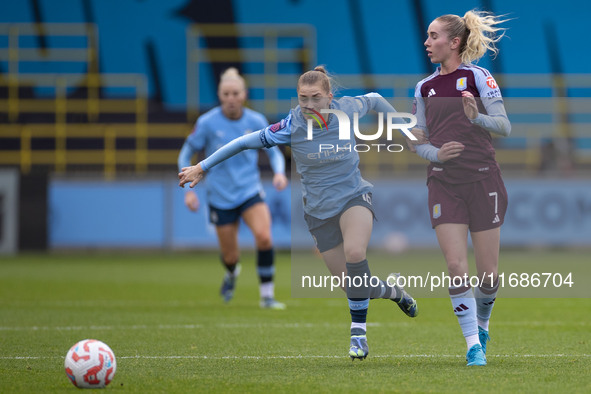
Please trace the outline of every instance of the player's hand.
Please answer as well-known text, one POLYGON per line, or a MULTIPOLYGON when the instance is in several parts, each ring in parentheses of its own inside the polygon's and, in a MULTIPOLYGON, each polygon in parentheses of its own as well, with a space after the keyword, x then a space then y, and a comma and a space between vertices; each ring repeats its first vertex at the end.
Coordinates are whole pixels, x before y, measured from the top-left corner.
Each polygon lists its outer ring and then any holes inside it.
POLYGON ((287 177, 283 174, 278 174, 274 175, 272 183, 276 190, 280 191, 285 189, 287 187, 288 181, 287 177))
POLYGON ((416 147, 414 143, 416 141, 409 140, 411 139, 406 139, 406 143, 408 148, 411 153, 415 153, 417 152, 416 147))
POLYGON ((437 154, 438 160, 441 162, 445 162, 456 157, 460 156, 461 152, 464 150, 465 146, 459 142, 451 141, 443 144, 437 154))
POLYGON ((475 119, 478 115, 478 110, 476 101, 472 93, 465 90, 462 93, 462 102, 464 110, 465 115, 471 120, 475 119))
POLYGON ((416 141, 408 138, 406 138, 407 142, 407 146, 408 144, 410 149, 410 144, 414 145, 418 145, 428 143, 428 139, 423 129, 418 128, 414 128, 409 131, 418 139, 416 141))
POLYGON ((196 164, 198 165, 188 167, 184 167, 178 175, 180 181, 179 184, 180 187, 184 187, 185 184, 191 182, 190 187, 192 188, 198 184, 203 178, 205 173, 202 169, 200 163, 196 164))
POLYGON ((184 202, 188 209, 193 212, 197 212, 199 208, 200 204, 199 200, 196 193, 192 191, 187 191, 185 194, 184 202))

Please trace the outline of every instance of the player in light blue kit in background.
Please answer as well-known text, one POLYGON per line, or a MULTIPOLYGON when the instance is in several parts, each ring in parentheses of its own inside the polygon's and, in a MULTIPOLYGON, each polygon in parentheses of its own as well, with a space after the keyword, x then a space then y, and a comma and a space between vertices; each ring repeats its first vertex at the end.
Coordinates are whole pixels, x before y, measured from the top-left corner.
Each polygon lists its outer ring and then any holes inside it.
MULTIPOLYGON (((269 209, 263 200, 260 174, 257 166, 258 152, 254 150, 240 153, 211 170, 211 175, 206 182, 207 197, 211 223, 215 225, 221 252, 221 258, 226 271, 220 292, 226 303, 233 298, 237 278, 240 272, 238 237, 239 220, 241 216, 254 235, 257 249, 257 270, 260 282, 261 307, 271 309, 285 309, 285 305, 275 300, 274 293, 274 252, 271 235, 271 218, 269 209)), ((245 107, 246 93, 245 81, 235 68, 230 68, 222 74, 218 90, 218 95, 221 105, 202 115, 197 121, 193 131, 185 141, 178 158, 179 170, 190 165, 192 156, 203 149, 208 156, 227 143, 237 138, 267 126, 268 122, 263 115, 245 107)), ((284 157, 279 148, 264 149, 268 155, 274 173, 273 184, 277 190, 283 190, 287 185, 284 157)), ((191 211, 196 212, 200 204, 196 194, 190 190, 185 193, 185 204, 191 211)))
MULTIPOLYGON (((179 174, 180 186, 190 182, 192 188, 203 178, 206 172, 213 172, 217 165, 244 150, 275 146, 281 144, 290 145, 295 163, 302 180, 305 221, 331 274, 336 276, 347 275, 353 283, 362 283, 362 286, 348 286, 346 290, 352 323, 349 354, 352 359, 364 359, 368 354, 366 331, 366 319, 370 298, 392 299, 409 317, 415 317, 418 312, 416 301, 399 286, 390 287, 383 281, 373 287, 360 278, 371 278, 366 252, 372 230, 374 215, 371 199, 373 186, 361 177, 358 153, 353 149, 318 151, 321 144, 344 145, 343 140, 339 140, 339 122, 335 115, 328 116, 327 127, 313 129, 313 140, 307 140, 307 122, 313 112, 328 108, 344 111, 351 120, 356 112, 361 118, 371 110, 378 112, 395 112, 394 108, 383 98, 375 93, 354 97, 345 97, 334 101, 330 79, 322 66, 300 76, 297 88, 299 105, 284 119, 280 122, 232 141, 195 166, 183 168, 179 174)), ((421 131, 418 142, 425 142, 421 131)), ((349 141, 355 142, 352 129, 349 141)), ((209 173, 208 179, 214 175, 209 173)))

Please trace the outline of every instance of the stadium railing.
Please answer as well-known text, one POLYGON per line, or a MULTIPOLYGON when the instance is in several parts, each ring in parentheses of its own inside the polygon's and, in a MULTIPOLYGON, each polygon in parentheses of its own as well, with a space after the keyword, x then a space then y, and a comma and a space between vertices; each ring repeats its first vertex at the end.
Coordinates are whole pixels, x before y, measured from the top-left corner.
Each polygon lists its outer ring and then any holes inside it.
MULTIPOLYGON (((0 117, 4 118, 0 133, 0 165, 17 166, 26 174, 36 165, 49 166, 52 171, 61 172, 82 169, 104 172, 106 177, 113 177, 119 172, 145 173, 154 167, 171 169, 175 167, 180 144, 190 131, 191 125, 201 112, 216 104, 215 93, 208 101, 204 101, 203 84, 213 80, 212 65, 242 63, 250 93, 249 106, 265 114, 270 121, 276 121, 288 113, 293 104, 294 89, 299 73, 316 65, 315 29, 307 25, 192 25, 187 31, 187 123, 148 123, 147 77, 136 74, 97 74, 97 49, 98 35, 94 25, 80 24, 50 25, 0 25, 0 37, 4 35, 9 46, 0 49, 0 60, 8 64, 8 73, 0 77, 0 91, 6 92, 0 102, 0 117), (41 50, 21 39, 38 33, 41 28, 46 35, 81 37, 85 45, 41 50), (88 71, 84 73, 26 73, 23 63, 48 62, 75 62, 88 71), (234 37, 241 48, 224 49, 204 47, 205 38, 234 37), (104 121, 104 115, 128 115, 126 122, 104 121), (106 98, 102 91, 124 91, 123 98, 106 98), (39 99, 24 93, 32 89, 44 92, 39 99)), ((540 171, 544 166, 545 146, 554 144, 557 152, 570 155, 571 167, 588 168, 591 164, 591 100, 587 97, 591 88, 591 75, 539 75, 505 74, 496 76, 505 96, 506 107, 513 126, 511 137, 495 140, 497 156, 503 167, 529 173, 540 171)), ((353 95, 375 90, 388 97, 399 111, 410 112, 415 83, 425 75, 339 75, 337 79, 342 93, 353 95)), ((384 171, 402 174, 425 167, 424 161, 415 155, 364 154, 362 164, 369 175, 378 175, 384 171)))

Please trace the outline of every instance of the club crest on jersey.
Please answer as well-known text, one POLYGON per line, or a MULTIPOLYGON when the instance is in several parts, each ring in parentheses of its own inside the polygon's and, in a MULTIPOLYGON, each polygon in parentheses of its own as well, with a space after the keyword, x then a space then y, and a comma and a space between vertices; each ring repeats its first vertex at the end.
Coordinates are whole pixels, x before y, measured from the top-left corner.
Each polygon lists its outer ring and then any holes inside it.
POLYGON ((467 77, 463 77, 456 80, 456 88, 458 91, 462 91, 466 89, 467 87, 467 77))
POLYGON ((498 88, 498 86, 495 80, 492 76, 490 76, 486 79, 486 83, 489 88, 494 89, 498 88))
POLYGON ((274 124, 269 128, 271 132, 275 133, 276 132, 285 128, 287 123, 285 119, 282 119, 281 121, 274 124))
POLYGON ((433 212, 432 214, 434 219, 436 219, 440 217, 441 215, 441 204, 435 204, 433 207, 433 212))

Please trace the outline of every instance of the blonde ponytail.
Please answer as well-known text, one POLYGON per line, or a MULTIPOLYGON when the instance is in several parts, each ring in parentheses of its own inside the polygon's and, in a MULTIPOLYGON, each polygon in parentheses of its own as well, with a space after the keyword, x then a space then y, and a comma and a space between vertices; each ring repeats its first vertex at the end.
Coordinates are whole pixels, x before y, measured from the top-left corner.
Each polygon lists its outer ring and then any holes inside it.
POLYGON ((436 19, 445 24, 449 39, 460 37, 460 49, 459 53, 462 63, 467 63, 477 62, 489 49, 495 57, 499 50, 495 44, 504 36, 506 28, 495 27, 506 21, 488 12, 472 10, 465 13, 464 17, 460 17, 456 15, 445 15, 436 19))

